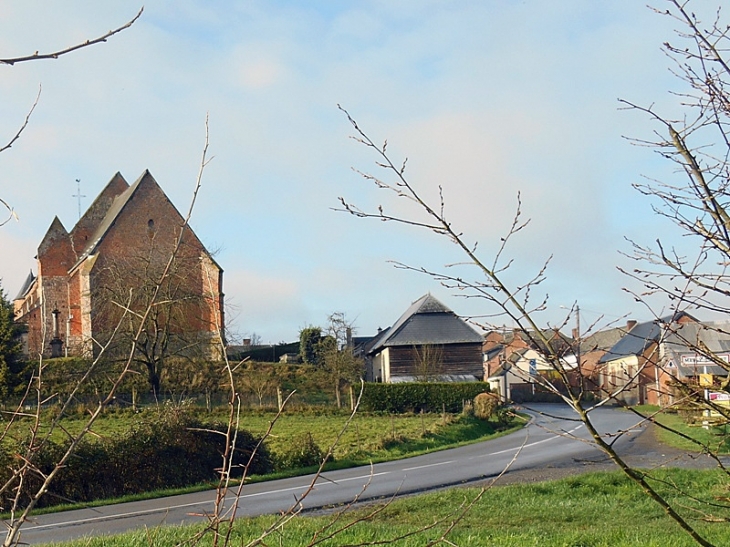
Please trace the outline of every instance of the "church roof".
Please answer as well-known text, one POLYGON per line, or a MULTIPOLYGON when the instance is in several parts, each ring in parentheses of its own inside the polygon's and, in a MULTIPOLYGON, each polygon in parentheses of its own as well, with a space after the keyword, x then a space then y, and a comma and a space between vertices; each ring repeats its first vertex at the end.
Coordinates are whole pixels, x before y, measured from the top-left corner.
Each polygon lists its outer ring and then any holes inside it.
POLYGON ((431 295, 427 294, 416 300, 396 322, 393 326, 386 330, 368 352, 374 353, 386 347, 434 344, 439 345, 461 343, 482 343, 482 336, 447 307, 431 295))
POLYGON ((93 253, 120 213, 131 198, 139 186, 142 180, 147 176, 152 177, 148 170, 146 170, 135 182, 114 199, 83 252, 77 261, 77 265, 93 253))
POLYGON ((72 229, 70 233, 71 240, 77 257, 82 254, 89 244, 89 237, 93 240, 93 236, 105 218, 116 197, 117 197, 130 187, 120 172, 117 172, 98 195, 72 229))
POLYGON ((31 270, 25 280, 18 294, 14 300, 20 300, 24 298, 27 294, 32 285, 36 278, 36 277, 31 270))

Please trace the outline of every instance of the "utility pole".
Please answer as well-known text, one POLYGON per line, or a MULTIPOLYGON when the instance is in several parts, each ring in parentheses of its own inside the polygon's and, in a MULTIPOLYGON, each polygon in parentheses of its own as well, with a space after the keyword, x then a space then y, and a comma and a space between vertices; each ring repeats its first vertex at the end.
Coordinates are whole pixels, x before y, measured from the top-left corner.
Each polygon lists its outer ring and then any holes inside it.
POLYGON ((580 318, 580 307, 576 302, 576 338, 577 340, 576 353, 578 372, 579 374, 581 371, 581 341, 580 318))

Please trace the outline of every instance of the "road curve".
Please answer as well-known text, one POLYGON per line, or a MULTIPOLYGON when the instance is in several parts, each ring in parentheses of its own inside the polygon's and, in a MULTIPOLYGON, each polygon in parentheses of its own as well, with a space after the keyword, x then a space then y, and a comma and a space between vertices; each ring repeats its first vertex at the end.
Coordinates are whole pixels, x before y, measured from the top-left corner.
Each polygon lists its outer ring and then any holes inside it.
MULTIPOLYGON (((586 442, 588 435, 584 426, 572 418, 570 410, 566 406, 541 404, 532 406, 533 421, 524 429, 501 438, 397 461, 325 473, 302 503, 305 510, 346 503, 359 495, 362 500, 423 491, 497 476, 506 468, 508 473, 554 465, 577 465, 580 461, 599 456, 598 449, 586 442)), ((161 525, 191 523, 201 519, 200 515, 212 511, 215 491, 206 491, 190 494, 37 516, 23 527, 21 541, 33 545, 87 536, 117 533, 141 527, 153 528, 161 525)), ((243 489, 237 516, 245 516, 279 513, 290 508, 307 489, 313 479, 312 475, 246 485, 243 489)), ((616 445, 619 449, 644 431, 637 424, 638 419, 629 412, 602 407, 591 412, 593 423, 603 434, 611 436, 622 433, 616 445)))

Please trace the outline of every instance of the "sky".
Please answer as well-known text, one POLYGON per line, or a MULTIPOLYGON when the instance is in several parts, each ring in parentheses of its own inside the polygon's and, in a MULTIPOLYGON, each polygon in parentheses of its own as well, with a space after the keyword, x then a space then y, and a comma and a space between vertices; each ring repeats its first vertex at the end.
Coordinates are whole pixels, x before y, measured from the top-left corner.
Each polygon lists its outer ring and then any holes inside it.
MULTIPOLYGON (((626 137, 650 138, 656 128, 645 114, 620 108, 619 98, 677 113, 677 97, 669 91, 682 89, 660 44, 674 38, 675 23, 634 0, 498 0, 306 1, 146 0, 141 18, 129 29, 103 43, 56 59, 0 67, 0 145, 8 141, 21 125, 40 88, 40 100, 21 139, 0 155, 0 196, 14 207, 19 219, 0 227, 0 284, 12 299, 30 270, 36 272, 35 251, 55 215, 70 230, 79 217, 79 201, 83 211, 118 170, 131 183, 147 168, 181 212, 188 209, 205 140, 205 119, 209 117, 209 162, 191 225, 225 271, 224 286, 233 341, 254 334, 264 343, 296 340, 302 327, 325 324, 331 312, 344 312, 361 337, 393 324, 415 299, 429 292, 460 315, 477 318, 495 312, 486 302, 446 288, 427 275, 394 267, 393 261, 434 270, 465 260, 455 247, 432 232, 338 213, 339 196, 367 210, 384 209, 416 219, 420 213, 367 181, 357 171, 384 175, 373 152, 351 138, 354 130, 337 105, 344 107, 375 142, 386 142, 396 164, 408 158, 406 177, 429 200, 437 204, 442 186, 447 217, 489 264, 511 224, 520 194, 522 218, 531 223, 510 241, 504 257, 514 260, 504 277, 515 286, 531 279, 551 255, 549 269, 534 296, 549 294, 549 308, 536 317, 541 324, 562 325, 570 305, 580 304, 582 325, 651 318, 651 312, 624 289, 638 289, 616 266, 631 267, 627 238, 646 244, 675 234, 631 185, 652 178, 670 180, 678 175, 650 149, 633 145, 626 137)), ((131 19, 141 6, 127 0, 45 2, 33 0, 0 0, 0 58, 49 52, 101 35, 131 19)), ((497 317, 490 322, 510 326, 510 320, 497 317)), ((695 10, 712 5, 700 0, 695 10)))

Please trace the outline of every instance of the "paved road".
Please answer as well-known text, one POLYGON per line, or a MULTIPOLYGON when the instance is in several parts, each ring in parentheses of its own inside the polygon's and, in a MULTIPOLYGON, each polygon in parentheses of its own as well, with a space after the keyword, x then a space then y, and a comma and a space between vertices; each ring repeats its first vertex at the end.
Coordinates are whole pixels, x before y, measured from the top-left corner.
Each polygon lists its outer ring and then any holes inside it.
MULTIPOLYGON (((508 474, 555 465, 580 466, 581 462, 602 457, 593 445, 570 437, 588 439, 586 429, 579 422, 571 421, 568 408, 558 405, 533 405, 544 414, 535 413, 533 422, 523 430, 498 439, 412 458, 374 465, 372 469, 365 467, 329 472, 317 481, 314 490, 301 502, 306 510, 347 502, 362 493, 361 499, 388 497, 396 493, 405 494, 495 477, 509 465, 508 474)), ((32 544, 60 541, 84 536, 116 533, 136 528, 197 521, 199 515, 211 511, 215 493, 207 491, 192 494, 39 516, 23 528, 22 541, 32 544)), ((305 476, 245 486, 237 515, 246 516, 276 513, 287 510, 305 492, 313 476, 305 476)), ((627 448, 642 432, 642 428, 634 429, 637 419, 628 412, 608 408, 595 410, 592 421, 600 431, 608 435, 621 431, 627 431, 616 444, 627 448)))

